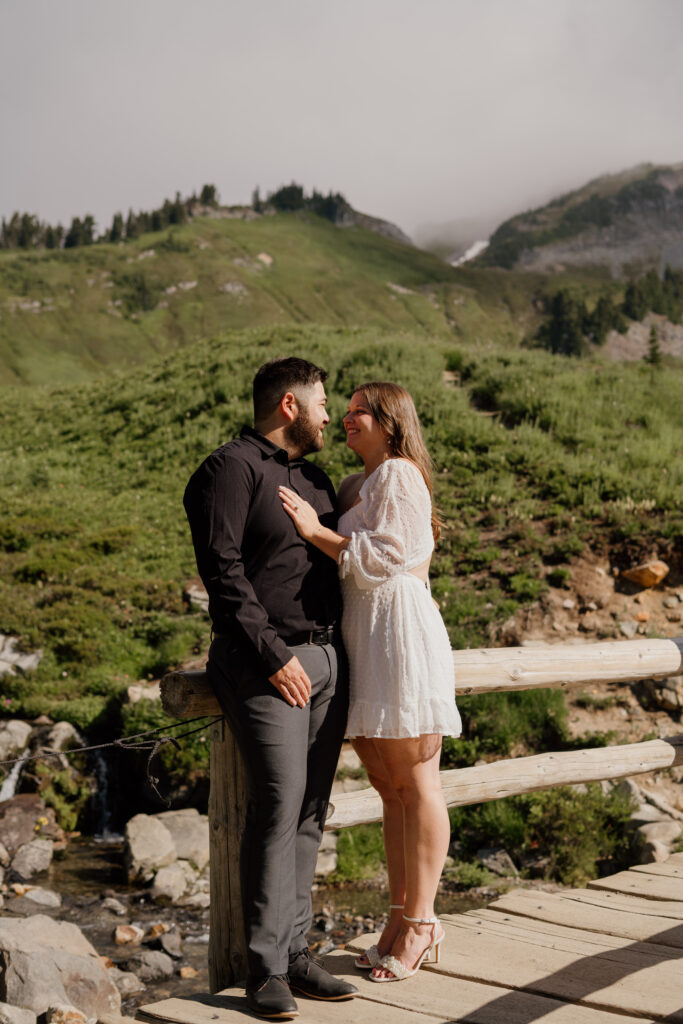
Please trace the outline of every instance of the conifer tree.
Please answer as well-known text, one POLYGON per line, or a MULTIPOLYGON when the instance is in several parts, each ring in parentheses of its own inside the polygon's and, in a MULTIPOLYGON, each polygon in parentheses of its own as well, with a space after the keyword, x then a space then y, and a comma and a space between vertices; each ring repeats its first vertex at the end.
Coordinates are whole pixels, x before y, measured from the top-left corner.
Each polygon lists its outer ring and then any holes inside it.
POLYGON ((656 327, 652 324, 650 331, 648 342, 648 350, 643 359, 653 367, 661 365, 662 359, 658 333, 656 327))

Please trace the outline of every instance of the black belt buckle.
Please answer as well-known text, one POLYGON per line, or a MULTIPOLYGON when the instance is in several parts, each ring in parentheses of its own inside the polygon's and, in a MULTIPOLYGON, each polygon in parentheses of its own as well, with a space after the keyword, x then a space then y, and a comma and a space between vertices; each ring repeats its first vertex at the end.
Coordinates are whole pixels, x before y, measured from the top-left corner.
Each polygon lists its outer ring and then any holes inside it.
POLYGON ((289 637, 285 642, 292 646, 311 644, 318 645, 324 645, 333 643, 337 635, 337 628, 335 624, 319 629, 305 632, 289 637))

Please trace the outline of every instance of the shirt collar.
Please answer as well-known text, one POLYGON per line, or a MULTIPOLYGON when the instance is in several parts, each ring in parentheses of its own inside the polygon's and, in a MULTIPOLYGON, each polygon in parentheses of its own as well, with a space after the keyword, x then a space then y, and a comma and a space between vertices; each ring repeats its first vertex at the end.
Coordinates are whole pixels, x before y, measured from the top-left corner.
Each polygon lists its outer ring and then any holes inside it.
POLYGON ((289 459, 288 453, 283 449, 272 442, 259 432, 251 427, 244 425, 241 430, 239 437, 252 443, 261 450, 265 457, 274 458, 279 462, 291 466, 300 464, 304 461, 303 458, 289 459))

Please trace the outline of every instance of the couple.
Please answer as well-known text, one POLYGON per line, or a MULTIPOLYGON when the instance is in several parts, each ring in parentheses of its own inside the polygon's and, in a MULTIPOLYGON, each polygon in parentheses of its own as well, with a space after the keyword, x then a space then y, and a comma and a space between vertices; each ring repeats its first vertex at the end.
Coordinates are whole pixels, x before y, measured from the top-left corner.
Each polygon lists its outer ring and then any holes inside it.
POLYGON ((443 621, 429 595, 428 566, 440 523, 432 508, 430 466, 412 399, 405 390, 389 382, 364 385, 353 393, 344 422, 348 446, 362 459, 364 472, 345 478, 337 496, 326 474, 303 457, 322 448, 326 423, 325 371, 306 360, 292 357, 270 361, 258 370, 253 385, 255 426, 210 455, 191 478, 184 497, 200 574, 207 589, 214 634, 206 670, 244 758, 250 795, 241 855, 242 898, 247 948, 247 1003, 264 1018, 290 1017, 298 1013, 291 989, 325 1001, 351 998, 358 989, 324 970, 310 955, 305 935, 312 921, 311 887, 332 783, 343 736, 347 732, 384 804, 384 838, 391 899, 391 914, 378 943, 356 961, 377 982, 402 980, 438 951, 443 934, 432 907, 449 841, 449 822, 438 775, 442 734, 459 735, 451 652, 443 621))

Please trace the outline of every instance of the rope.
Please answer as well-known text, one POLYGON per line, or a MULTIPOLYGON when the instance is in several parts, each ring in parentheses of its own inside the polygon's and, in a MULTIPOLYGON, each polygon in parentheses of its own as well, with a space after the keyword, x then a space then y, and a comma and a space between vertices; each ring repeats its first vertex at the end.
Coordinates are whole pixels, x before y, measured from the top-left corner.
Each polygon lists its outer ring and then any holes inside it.
POLYGON ((171 801, 160 793, 158 786, 160 779, 151 773, 151 765, 154 758, 167 743, 171 743, 178 751, 181 749, 178 740, 204 730, 221 721, 223 716, 213 717, 207 724, 205 715, 182 722, 177 722, 151 730, 99 744, 70 749, 66 751, 59 751, 43 748, 35 755, 0 761, 0 767, 10 766, 21 762, 25 763, 47 757, 68 757, 97 750, 117 747, 124 750, 149 752, 146 764, 146 776, 148 784, 161 802, 169 806, 171 801), (149 738, 165 730, 172 729, 185 724, 190 724, 201 720, 204 724, 177 736, 165 735, 155 739, 149 738))

